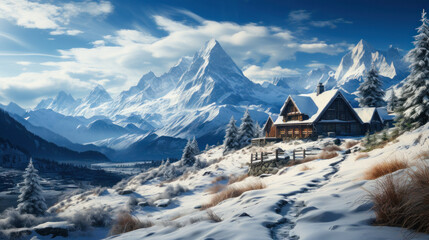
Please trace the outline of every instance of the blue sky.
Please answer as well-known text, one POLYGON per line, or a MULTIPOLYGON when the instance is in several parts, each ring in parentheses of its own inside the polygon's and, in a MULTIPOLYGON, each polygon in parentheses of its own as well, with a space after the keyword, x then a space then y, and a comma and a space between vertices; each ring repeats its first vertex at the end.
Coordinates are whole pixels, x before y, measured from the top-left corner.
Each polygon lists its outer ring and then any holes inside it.
POLYGON ((208 40, 215 37, 249 78, 256 81, 268 80, 278 76, 287 76, 301 74, 321 64, 336 66, 346 51, 362 38, 378 49, 386 49, 390 44, 403 50, 404 55, 412 46, 412 38, 419 23, 421 10, 429 6, 428 1, 230 1, 211 1, 119 0, 115 1, 99 0, 72 1, 32 0, 1 0, 0 8, 0 102, 4 104, 13 101, 27 107, 32 107, 43 98, 55 96, 62 89, 76 97, 84 97, 96 84, 101 84, 113 95, 136 84, 141 75, 151 70, 159 75, 175 64, 183 56, 191 56, 208 40))

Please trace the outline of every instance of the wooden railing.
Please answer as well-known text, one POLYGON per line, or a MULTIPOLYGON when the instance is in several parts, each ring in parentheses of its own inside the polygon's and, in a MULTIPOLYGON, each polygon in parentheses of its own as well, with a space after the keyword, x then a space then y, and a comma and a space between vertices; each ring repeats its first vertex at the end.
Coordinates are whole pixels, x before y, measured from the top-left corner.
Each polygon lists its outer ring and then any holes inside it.
MULTIPOLYGON (((278 149, 277 148, 275 152, 268 152, 252 153, 251 155, 251 159, 250 164, 252 164, 257 161, 263 162, 268 160, 273 161, 277 161, 281 159, 284 159, 283 154, 284 156, 285 151, 278 149), (271 158, 269 157, 274 155, 276 157, 269 159, 271 158)), ((317 155, 317 153, 304 149, 299 148, 301 149, 294 149, 292 153, 291 160, 295 161, 299 160, 303 160, 308 156, 313 155, 317 155)))

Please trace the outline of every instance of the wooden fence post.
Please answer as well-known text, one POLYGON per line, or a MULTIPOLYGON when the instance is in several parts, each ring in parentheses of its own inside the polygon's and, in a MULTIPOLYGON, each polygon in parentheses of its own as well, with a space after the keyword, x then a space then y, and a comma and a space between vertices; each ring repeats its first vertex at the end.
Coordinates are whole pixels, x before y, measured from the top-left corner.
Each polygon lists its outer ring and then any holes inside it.
POLYGON ((305 159, 306 155, 306 150, 304 148, 303 153, 303 159, 305 159))
POLYGON ((278 160, 278 149, 276 149, 275 154, 275 158, 277 162, 278 160))
POLYGON ((295 161, 295 148, 293 151, 293 161, 295 161))
POLYGON ((261 152, 261 162, 263 162, 263 152, 261 152))
POLYGON ((251 166, 253 162, 253 152, 251 155, 251 166))

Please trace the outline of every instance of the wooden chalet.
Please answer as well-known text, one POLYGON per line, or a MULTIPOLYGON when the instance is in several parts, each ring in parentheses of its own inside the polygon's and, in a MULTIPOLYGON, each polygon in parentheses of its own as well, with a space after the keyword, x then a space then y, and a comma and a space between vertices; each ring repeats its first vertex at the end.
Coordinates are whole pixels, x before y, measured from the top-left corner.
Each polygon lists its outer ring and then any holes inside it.
POLYGON ((276 121, 273 122, 271 118, 268 119, 264 127, 265 137, 270 138, 282 139, 297 138, 305 138, 316 137, 320 135, 331 136, 346 135, 350 136, 355 135, 363 135, 365 131, 362 120, 347 100, 339 90, 324 91, 324 85, 318 84, 316 93, 297 95, 290 95, 285 102, 276 121))

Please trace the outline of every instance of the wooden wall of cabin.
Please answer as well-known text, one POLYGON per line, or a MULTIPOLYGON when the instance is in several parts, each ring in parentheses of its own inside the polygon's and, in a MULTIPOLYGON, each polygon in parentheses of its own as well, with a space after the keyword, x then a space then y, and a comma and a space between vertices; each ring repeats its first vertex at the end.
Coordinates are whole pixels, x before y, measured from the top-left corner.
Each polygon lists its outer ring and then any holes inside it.
POLYGON ((360 135, 364 134, 364 126, 357 122, 350 122, 348 123, 319 123, 316 125, 316 129, 317 135, 327 135, 329 131, 330 132, 335 132, 336 135, 343 136, 353 136, 360 135))
POLYGON ((331 120, 354 121, 358 122, 358 121, 350 108, 342 97, 338 96, 331 104, 326 110, 323 114, 320 119, 323 120, 331 120))
POLYGON ((269 132, 265 132, 265 137, 276 137, 276 126, 273 125, 269 130, 269 132))
POLYGON ((313 135, 313 126, 311 125, 292 125, 288 126, 277 126, 276 136, 274 137, 283 139, 292 138, 307 138, 313 135))

